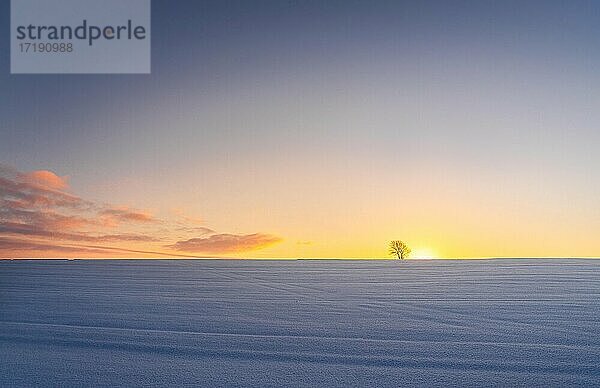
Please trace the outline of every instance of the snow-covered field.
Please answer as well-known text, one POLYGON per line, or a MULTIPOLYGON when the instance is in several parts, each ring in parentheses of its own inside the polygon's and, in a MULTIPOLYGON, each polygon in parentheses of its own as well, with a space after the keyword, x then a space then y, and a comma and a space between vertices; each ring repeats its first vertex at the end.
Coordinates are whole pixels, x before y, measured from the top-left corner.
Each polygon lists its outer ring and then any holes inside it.
POLYGON ((4 261, 0 262, 0 386, 136 386, 143 385, 250 386, 500 386, 600 386, 600 260, 383 261, 4 261))

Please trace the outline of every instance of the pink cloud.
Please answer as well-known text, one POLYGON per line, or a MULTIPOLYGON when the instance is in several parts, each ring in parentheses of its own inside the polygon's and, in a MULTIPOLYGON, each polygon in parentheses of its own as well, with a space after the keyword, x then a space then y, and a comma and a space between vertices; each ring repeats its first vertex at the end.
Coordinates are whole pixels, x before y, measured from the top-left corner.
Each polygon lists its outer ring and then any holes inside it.
POLYGON ((51 207, 80 208, 91 205, 89 203, 76 196, 63 191, 66 186, 66 180, 48 171, 41 171, 25 174, 19 172, 9 167, 0 164, 0 198, 3 206, 18 207, 23 208, 42 207, 46 208, 51 207))
POLYGON ((47 170, 40 170, 24 173, 0 163, 0 254, 21 257, 32 252, 43 256, 45 251, 48 255, 91 255, 109 258, 112 251, 130 254, 190 257, 183 254, 131 249, 131 244, 147 244, 163 242, 177 233, 183 232, 196 238, 180 241, 166 247, 174 250, 206 255, 244 252, 265 248, 282 240, 278 237, 259 233, 245 235, 217 234, 211 229, 198 225, 200 221, 180 213, 179 218, 170 222, 157 219, 151 213, 122 206, 93 203, 69 193, 67 179, 47 170), (135 227, 144 227, 144 233, 135 233, 135 227), (102 245, 126 245, 126 247, 102 245), (81 245, 85 243, 99 245, 81 245))
POLYGON ((65 190, 68 186, 67 177, 60 177, 50 171, 44 170, 38 170, 23 175, 24 180, 30 184, 53 190, 65 190))

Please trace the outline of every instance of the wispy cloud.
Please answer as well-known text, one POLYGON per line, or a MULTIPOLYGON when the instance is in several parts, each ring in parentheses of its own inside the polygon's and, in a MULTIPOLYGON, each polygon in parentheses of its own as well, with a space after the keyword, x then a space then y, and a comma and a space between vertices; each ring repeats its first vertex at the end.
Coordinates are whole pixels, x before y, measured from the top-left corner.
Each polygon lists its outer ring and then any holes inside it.
POLYGON ((216 234, 203 238, 196 238, 180 241, 167 247, 180 251, 193 252, 207 254, 225 254, 251 251, 267 247, 282 241, 279 237, 267 234, 256 233, 247 235, 221 234, 216 234))
POLYGON ((32 255, 35 254, 44 254, 44 257, 55 257, 65 255, 70 256, 74 255, 79 256, 92 255, 95 257, 110 257, 113 253, 128 254, 133 254, 158 257, 178 257, 193 258, 198 256, 169 253, 159 251, 139 250, 116 247, 97 245, 85 245, 73 244, 73 245, 31 241, 23 239, 17 239, 0 237, 0 252, 15 253, 32 255))
POLYGON ((264 248, 281 241, 279 237, 258 233, 246 235, 220 234, 205 226, 199 226, 199 219, 186 217, 181 212, 176 220, 161 220, 149 212, 128 207, 110 204, 100 204, 80 198, 69 191, 68 178, 59 176, 47 169, 25 173, 0 163, 0 257, 7 255, 16 256, 33 253, 43 256, 51 255, 108 256, 115 252, 137 255, 176 256, 188 257, 184 252, 204 255, 237 253, 264 248), (163 252, 164 247, 172 252, 163 252), (136 248, 143 244, 141 249, 136 248))
POLYGON ((98 253, 103 251, 96 249, 90 249, 74 246, 63 246, 55 243, 31 241, 24 239, 0 237, 0 251, 8 253, 33 253, 37 252, 46 254, 46 257, 54 257, 55 254, 66 254, 98 253))
POLYGON ((189 233, 193 234, 196 236, 201 237, 207 235, 215 234, 218 233, 209 228, 205 227, 194 227, 182 226, 178 226, 176 229, 177 231, 189 233))
POLYGON ((40 237, 72 241, 99 242, 156 242, 160 240, 152 236, 131 233, 98 235, 79 233, 69 233, 56 230, 40 228, 38 226, 24 223, 5 222, 0 224, 0 234, 40 237))
POLYGON ((114 225, 123 222, 150 223, 157 221, 151 213, 145 212, 137 210, 131 209, 125 206, 120 206, 118 207, 111 207, 100 210, 100 214, 103 219, 109 224, 114 225))

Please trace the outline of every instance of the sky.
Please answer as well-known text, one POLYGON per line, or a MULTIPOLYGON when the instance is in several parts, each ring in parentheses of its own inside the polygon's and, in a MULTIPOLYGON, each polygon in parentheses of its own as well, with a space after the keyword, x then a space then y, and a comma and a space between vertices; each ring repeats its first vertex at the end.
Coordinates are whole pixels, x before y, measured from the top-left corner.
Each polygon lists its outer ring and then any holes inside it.
MULTIPOLYGON (((387 258, 388 241, 402 239, 413 249, 413 257, 600 257, 600 152, 600 3, 590 1, 243 1, 152 0, 152 73, 148 75, 10 75, 10 55, 0 55, 0 257, 132 257, 387 258)), ((0 0, 0 51, 9 53, 9 0, 0 0)))

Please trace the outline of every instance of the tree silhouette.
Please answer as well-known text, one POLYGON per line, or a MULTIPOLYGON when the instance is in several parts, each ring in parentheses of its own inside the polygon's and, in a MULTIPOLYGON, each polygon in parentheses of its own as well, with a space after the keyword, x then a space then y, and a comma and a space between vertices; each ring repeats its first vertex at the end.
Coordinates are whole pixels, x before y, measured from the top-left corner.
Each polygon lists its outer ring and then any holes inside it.
POLYGON ((410 254, 411 253, 411 249, 403 242, 399 240, 394 240, 389 243, 389 254, 397 256, 397 258, 402 260, 407 258, 410 254))

